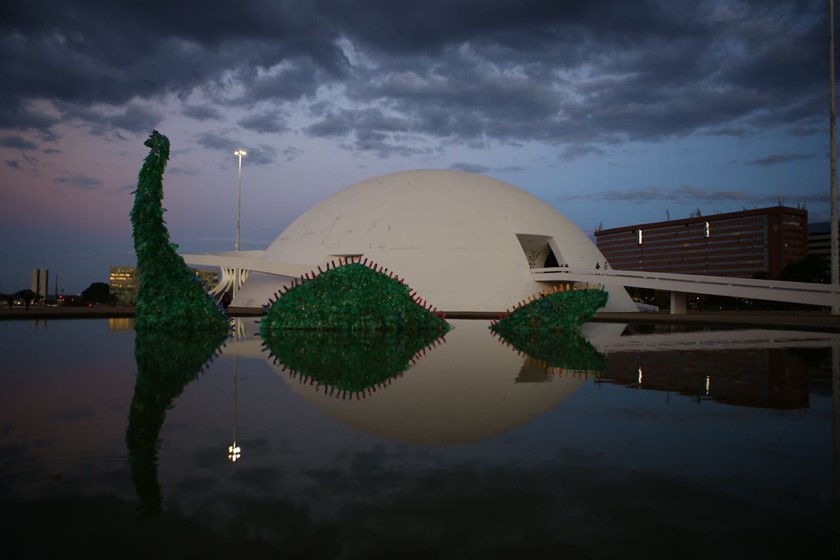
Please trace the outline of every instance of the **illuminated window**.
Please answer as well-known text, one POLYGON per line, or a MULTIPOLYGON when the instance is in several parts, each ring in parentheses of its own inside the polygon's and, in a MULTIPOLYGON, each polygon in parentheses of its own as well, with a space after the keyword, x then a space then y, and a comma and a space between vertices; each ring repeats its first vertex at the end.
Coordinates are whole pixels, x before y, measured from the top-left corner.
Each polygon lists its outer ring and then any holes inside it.
POLYGON ((642 245, 643 241, 643 232, 640 228, 640 230, 638 230, 638 244, 641 245, 642 245))

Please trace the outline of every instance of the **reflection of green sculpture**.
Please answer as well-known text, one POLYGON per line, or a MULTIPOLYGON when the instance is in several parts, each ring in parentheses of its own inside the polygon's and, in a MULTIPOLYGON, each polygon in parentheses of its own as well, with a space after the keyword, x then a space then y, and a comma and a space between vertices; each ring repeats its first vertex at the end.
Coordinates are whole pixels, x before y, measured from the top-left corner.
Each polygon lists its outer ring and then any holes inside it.
POLYGON ((437 335, 421 332, 388 333, 384 332, 369 332, 349 333, 345 332, 288 330, 278 333, 271 333, 263 340, 274 360, 289 369, 293 378, 299 375, 302 382, 314 382, 324 386, 327 393, 339 397, 345 397, 350 394, 363 395, 384 385, 407 370, 428 346, 437 345, 437 335))
POLYGON ((490 326, 492 330, 507 338, 515 334, 544 333, 557 333, 561 332, 574 333, 578 332, 581 326, 592 318, 598 309, 607 304, 608 293, 601 289, 570 289, 572 290, 558 291, 539 295, 534 299, 502 317, 490 326))
POLYGON ((227 335, 205 336, 178 336, 171 333, 137 331, 135 343, 135 357, 137 365, 136 383, 130 408, 126 439, 132 476, 137 494, 141 501, 143 514, 151 516, 161 513, 161 491, 157 476, 157 458, 160 431, 168 411, 187 385, 196 378, 204 366, 214 355, 227 335))
POLYGON ((511 346, 518 352, 537 362, 544 368, 560 368, 566 370, 605 371, 607 365, 605 356, 598 351, 588 340, 576 332, 532 333, 527 334, 512 332, 500 336, 501 341, 511 346))
POLYGON ((375 266, 358 263, 351 263, 330 267, 311 278, 307 275, 272 303, 261 321, 260 330, 264 337, 273 332, 289 330, 328 330, 350 332, 426 332, 439 336, 449 329, 448 323, 423 302, 412 295, 409 288, 392 274, 386 274, 384 269, 374 270, 375 266))
POLYGON ((171 244, 163 216, 163 175, 169 156, 169 140, 154 130, 145 143, 150 149, 139 174, 138 183, 131 215, 134 243, 140 280, 136 306, 136 331, 163 330, 226 332, 228 328, 227 316, 205 292, 195 274, 176 252, 177 246, 171 244))

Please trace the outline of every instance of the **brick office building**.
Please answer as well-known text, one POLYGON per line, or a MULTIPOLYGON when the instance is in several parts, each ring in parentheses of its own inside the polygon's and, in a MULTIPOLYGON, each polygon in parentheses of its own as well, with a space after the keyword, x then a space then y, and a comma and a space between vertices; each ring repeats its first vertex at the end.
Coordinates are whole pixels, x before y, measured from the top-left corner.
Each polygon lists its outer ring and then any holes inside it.
POLYGON ((807 226, 807 210, 780 206, 633 225, 595 231, 597 247, 604 255, 612 269, 738 277, 746 278, 766 274, 768 279, 777 279, 785 265, 806 256, 808 239, 807 226))

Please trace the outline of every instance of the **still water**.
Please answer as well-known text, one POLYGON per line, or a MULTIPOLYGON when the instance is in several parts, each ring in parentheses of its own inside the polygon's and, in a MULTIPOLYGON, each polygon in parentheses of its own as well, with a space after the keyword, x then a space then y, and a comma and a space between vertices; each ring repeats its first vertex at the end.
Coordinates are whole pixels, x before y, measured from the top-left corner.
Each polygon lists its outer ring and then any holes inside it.
POLYGON ((571 361, 549 355, 558 344, 513 345, 492 336, 484 321, 452 321, 453 330, 424 349, 409 348, 403 373, 375 370, 389 360, 371 347, 327 355, 295 342, 296 355, 265 349, 254 319, 245 320, 199 373, 205 354, 190 354, 181 342, 136 342, 131 320, 0 321, 0 502, 5 519, 1 531, 4 558, 523 558, 544 554, 574 558, 833 558, 837 536, 833 513, 831 351, 837 335, 758 330, 666 332, 606 324, 587 324, 584 341, 571 361))

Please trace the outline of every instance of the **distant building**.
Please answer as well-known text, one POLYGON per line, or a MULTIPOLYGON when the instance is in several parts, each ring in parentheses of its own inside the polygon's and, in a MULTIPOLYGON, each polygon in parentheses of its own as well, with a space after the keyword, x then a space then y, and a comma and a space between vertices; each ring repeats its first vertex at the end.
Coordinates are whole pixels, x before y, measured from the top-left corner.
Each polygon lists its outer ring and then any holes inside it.
POLYGON ((823 258, 825 265, 825 269, 826 277, 830 278, 831 274, 831 222, 827 221, 826 222, 808 223, 808 238, 807 251, 808 255, 817 255, 823 258))
POLYGON ((831 257, 831 222, 819 222, 808 224, 808 235, 807 250, 808 254, 814 254, 822 256, 829 264, 831 257))
POLYGON ((116 297, 117 304, 124 305, 135 305, 137 297, 137 292, 139 285, 139 278, 136 266, 110 266, 109 279, 110 294, 116 297))
POLYGON ((219 282, 219 271, 214 268, 193 268, 192 270, 196 273, 198 279, 205 291, 208 291, 215 287, 219 282))
POLYGON ((49 273, 48 269, 42 268, 33 269, 32 274, 31 290, 38 296, 41 302, 45 301, 47 296, 49 280, 49 273))
POLYGON ((807 210, 780 206, 765 208, 641 224, 595 231, 597 245, 613 269, 736 277, 746 278, 766 274, 768 279, 778 279, 784 266, 805 256, 808 249, 807 210))
MULTIPOLYGON (((123 305, 133 305, 136 303, 139 284, 139 274, 136 266, 110 266, 109 278, 110 293, 117 297, 117 303, 123 305)), ((216 286, 219 280, 219 273, 216 269, 206 268, 192 268, 203 288, 207 291, 216 286)))

